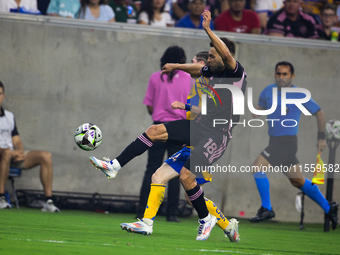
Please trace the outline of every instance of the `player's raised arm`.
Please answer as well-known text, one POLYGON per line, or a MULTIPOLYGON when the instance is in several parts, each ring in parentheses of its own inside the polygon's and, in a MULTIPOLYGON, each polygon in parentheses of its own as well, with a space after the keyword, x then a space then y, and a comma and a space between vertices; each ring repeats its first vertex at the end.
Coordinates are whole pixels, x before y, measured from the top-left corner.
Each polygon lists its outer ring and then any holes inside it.
POLYGON ((218 38, 210 28, 211 16, 211 15, 210 11, 206 10, 202 13, 203 19, 202 25, 204 29, 209 37, 215 49, 222 59, 224 64, 229 70, 234 71, 236 67, 236 61, 233 57, 228 48, 219 37, 218 38))
POLYGON ((201 75, 201 68, 204 66, 201 64, 178 64, 166 63, 162 68, 162 73, 168 74, 175 70, 181 70, 188 73, 194 77, 197 77, 201 75))

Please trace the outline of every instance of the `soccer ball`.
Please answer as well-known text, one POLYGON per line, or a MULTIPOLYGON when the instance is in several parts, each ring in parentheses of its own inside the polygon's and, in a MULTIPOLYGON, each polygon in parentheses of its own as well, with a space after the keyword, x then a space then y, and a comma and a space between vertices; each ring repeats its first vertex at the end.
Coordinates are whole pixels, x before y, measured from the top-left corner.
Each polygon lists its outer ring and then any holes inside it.
POLYGON ((84 123, 77 128, 75 132, 74 138, 76 143, 79 147, 80 148, 87 151, 91 151, 95 149, 101 144, 102 140, 102 133, 100 129, 95 125, 90 123, 84 123))
POLYGON ((331 120, 326 123, 326 139, 328 140, 335 139, 340 140, 340 121, 338 120, 331 120))

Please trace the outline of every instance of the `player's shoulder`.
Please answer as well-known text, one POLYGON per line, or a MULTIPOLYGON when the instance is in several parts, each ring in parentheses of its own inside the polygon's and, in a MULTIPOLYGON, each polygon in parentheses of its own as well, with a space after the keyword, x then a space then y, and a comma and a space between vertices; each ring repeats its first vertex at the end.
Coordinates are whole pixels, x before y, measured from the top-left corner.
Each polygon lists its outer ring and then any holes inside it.
POLYGON ((243 77, 244 73, 245 75, 245 70, 241 63, 236 60, 234 61, 236 61, 236 65, 234 70, 231 71, 231 70, 228 71, 234 73, 235 76, 239 76, 243 77))

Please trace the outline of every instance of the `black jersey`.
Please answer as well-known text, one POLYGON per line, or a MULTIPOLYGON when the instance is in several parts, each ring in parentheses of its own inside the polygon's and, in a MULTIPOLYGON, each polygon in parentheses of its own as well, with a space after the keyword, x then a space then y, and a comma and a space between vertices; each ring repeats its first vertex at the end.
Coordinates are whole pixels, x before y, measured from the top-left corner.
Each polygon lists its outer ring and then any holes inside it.
POLYGON ((281 34, 286 37, 314 38, 319 38, 315 27, 315 22, 314 18, 307 14, 299 10, 299 15, 297 21, 293 21, 289 18, 287 16, 283 8, 282 8, 271 16, 267 24, 267 33, 276 33, 281 34))
MULTIPOLYGON (((208 89, 210 93, 213 97, 209 95, 207 97, 207 110, 206 115, 200 114, 196 119, 205 129, 209 129, 211 132, 211 128, 219 131, 229 132, 229 137, 231 137, 231 132, 232 124, 231 120, 238 121, 239 117, 237 116, 233 116, 232 102, 233 98, 230 90, 225 88, 215 88, 216 93, 212 90, 208 89), (227 124, 221 125, 214 125, 214 119, 227 120, 227 124)), ((240 63, 236 61, 236 67, 234 71, 230 71, 229 69, 225 68, 223 72, 219 73, 214 73, 209 66, 204 66, 201 70, 202 74, 208 77, 212 77, 209 84, 213 89, 216 84, 226 84, 233 85, 237 87, 242 90, 243 94, 245 93, 246 83, 246 74, 244 69, 240 63)))

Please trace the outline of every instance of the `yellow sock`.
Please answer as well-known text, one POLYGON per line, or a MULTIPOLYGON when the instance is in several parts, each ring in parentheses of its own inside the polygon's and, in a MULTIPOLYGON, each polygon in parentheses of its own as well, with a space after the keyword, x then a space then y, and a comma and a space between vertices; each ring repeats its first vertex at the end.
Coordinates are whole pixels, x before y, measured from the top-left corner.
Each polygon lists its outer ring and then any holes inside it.
POLYGON ((155 217, 162 202, 163 202, 165 191, 166 186, 165 185, 157 184, 151 184, 150 187, 150 191, 148 199, 146 208, 144 212, 144 217, 142 218, 152 219, 153 221, 155 217))
POLYGON ((217 219, 217 224, 223 231, 229 224, 229 222, 225 216, 213 202, 209 199, 205 197, 205 200, 207 208, 210 214, 216 217, 217 219))

